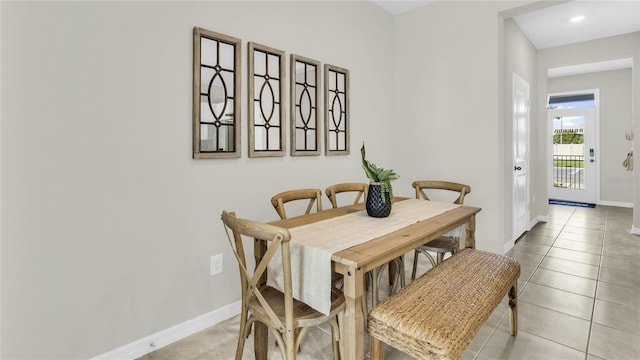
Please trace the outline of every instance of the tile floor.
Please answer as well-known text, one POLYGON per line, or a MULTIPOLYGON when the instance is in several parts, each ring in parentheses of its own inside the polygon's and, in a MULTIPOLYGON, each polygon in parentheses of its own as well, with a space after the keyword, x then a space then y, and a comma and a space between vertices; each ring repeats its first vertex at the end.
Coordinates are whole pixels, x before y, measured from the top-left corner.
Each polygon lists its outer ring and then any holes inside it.
MULTIPOLYGON (((599 206, 595 209, 550 205, 549 222, 540 223, 518 240, 513 250, 507 254, 521 263, 521 274, 519 285, 519 334, 515 337, 509 336, 509 324, 506 301, 499 306, 480 330, 462 357, 466 360, 515 359, 578 359, 585 360, 612 359, 640 359, 640 250, 640 237, 629 234, 632 221, 632 209, 599 206)), ((238 316, 144 356, 139 360, 162 359, 234 359, 238 328, 238 316)), ((332 359, 329 328, 310 329, 298 359, 332 359)), ((407 359, 411 358, 386 346, 386 359, 407 359)), ((251 337, 245 345, 243 359, 254 359, 251 337)), ((280 359, 280 353, 270 340, 269 359, 280 359)), ((423 272, 429 267, 424 260, 421 264, 423 272)), ((368 350, 368 338, 364 346, 368 350)), ((413 259, 409 256, 407 264, 413 259)))

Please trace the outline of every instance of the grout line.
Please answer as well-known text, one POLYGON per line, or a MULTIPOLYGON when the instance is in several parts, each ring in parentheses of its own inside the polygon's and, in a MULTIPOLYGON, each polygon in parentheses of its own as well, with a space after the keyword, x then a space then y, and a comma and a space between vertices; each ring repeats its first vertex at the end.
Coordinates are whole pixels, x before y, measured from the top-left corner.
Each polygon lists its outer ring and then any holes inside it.
POLYGON ((602 267, 602 258, 604 255, 605 242, 607 241, 607 231, 608 215, 609 215, 607 210, 605 217, 603 235, 603 239, 598 267, 597 277, 596 282, 596 287, 593 298, 593 302, 590 322, 589 325, 589 330, 587 339, 587 343, 585 351, 585 360, 587 360, 589 355, 589 348, 593 326, 594 317, 596 304, 597 295, 602 267))

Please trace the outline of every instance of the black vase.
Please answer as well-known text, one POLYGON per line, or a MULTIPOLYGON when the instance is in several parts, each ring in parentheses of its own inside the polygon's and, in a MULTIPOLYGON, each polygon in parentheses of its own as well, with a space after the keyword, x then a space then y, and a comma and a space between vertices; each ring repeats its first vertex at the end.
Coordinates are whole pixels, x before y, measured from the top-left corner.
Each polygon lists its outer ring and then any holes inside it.
POLYGON ((391 184, 386 185, 384 189, 381 183, 371 183, 368 189, 368 193, 366 201, 366 208, 368 216, 380 218, 388 217, 391 211, 392 202, 391 199, 391 184))

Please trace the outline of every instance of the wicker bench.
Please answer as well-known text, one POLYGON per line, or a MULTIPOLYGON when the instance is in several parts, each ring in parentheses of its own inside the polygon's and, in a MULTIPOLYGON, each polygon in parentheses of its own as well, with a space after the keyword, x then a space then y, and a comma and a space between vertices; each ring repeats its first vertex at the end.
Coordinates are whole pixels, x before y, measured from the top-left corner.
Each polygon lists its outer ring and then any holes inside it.
POLYGON ((517 280, 520 274, 520 264, 507 257, 474 249, 465 249, 429 271, 373 309, 368 316, 368 331, 371 336, 371 359, 383 359, 384 353, 383 342, 419 359, 458 359, 464 352, 473 338, 505 295, 509 296, 511 335, 517 335, 517 280))

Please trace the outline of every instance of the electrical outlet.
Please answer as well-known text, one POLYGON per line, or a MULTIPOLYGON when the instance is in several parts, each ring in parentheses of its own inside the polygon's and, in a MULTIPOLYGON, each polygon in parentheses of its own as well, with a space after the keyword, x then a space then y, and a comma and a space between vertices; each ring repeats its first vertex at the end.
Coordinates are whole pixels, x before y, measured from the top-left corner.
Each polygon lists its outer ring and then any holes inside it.
POLYGON ((221 274, 223 271, 223 256, 222 254, 219 254, 211 256, 210 261, 210 276, 215 276, 213 275, 221 274))

